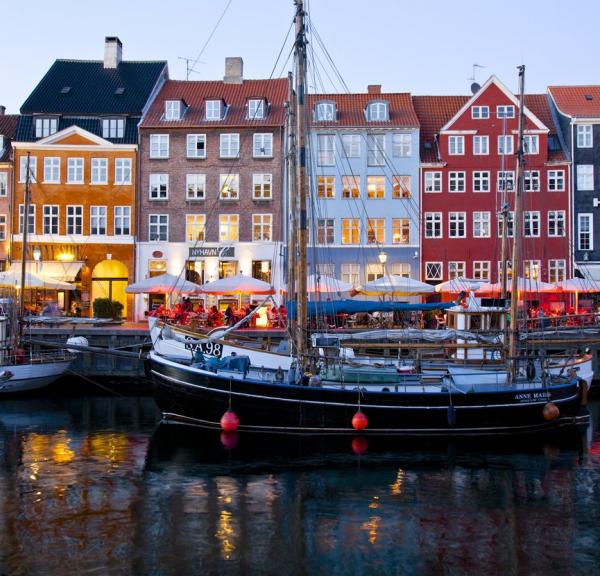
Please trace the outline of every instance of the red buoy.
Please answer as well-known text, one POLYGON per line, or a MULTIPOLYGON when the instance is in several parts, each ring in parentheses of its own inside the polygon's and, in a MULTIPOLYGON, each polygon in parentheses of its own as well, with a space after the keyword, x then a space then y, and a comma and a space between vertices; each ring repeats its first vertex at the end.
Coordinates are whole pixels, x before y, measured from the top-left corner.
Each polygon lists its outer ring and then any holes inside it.
POLYGON ((560 415, 560 411, 557 405, 552 402, 548 402, 543 409, 543 416, 547 421, 551 421, 557 419, 560 415))
POLYGON ((223 431, 220 436, 220 440, 222 444, 225 449, 230 450, 235 449, 239 441, 239 433, 236 431, 223 431))
POLYGON ((351 444, 352 450, 356 455, 363 455, 367 452, 368 446, 367 439, 361 436, 356 436, 358 437, 354 437, 351 444))
POLYGON ((236 414, 231 410, 227 410, 223 415, 220 421, 220 424, 223 431, 227 432, 231 432, 236 431, 239 425, 239 420, 236 414))
POLYGON ((364 413, 359 409, 355 414, 352 419, 352 425, 355 430, 364 430, 368 425, 368 420, 364 413))

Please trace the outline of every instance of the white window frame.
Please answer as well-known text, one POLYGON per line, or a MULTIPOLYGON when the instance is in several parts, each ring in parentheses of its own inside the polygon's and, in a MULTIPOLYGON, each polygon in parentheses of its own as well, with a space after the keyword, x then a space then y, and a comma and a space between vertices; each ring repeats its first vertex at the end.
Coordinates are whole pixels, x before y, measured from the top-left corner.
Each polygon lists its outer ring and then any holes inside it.
POLYGON ((412 179, 410 175, 392 175, 392 199, 410 199, 412 196, 412 179))
POLYGON ((491 263, 490 261, 473 261, 473 279, 483 281, 490 282, 491 263))
POLYGON ((44 157, 43 182, 49 184, 60 184, 61 180, 60 172, 61 172, 61 157, 44 157))
POLYGON ((125 123, 125 118, 102 118, 102 130, 103 138, 120 139, 124 137, 125 123))
POLYGON ((53 134, 57 132, 58 128, 58 119, 50 117, 36 117, 35 120, 35 138, 44 138, 53 134))
POLYGON ((566 278, 566 259, 548 259, 548 283, 556 283, 564 281, 566 278))
POLYGON ((329 175, 318 175, 317 178, 317 199, 331 199, 335 198, 335 176, 329 175))
POLYGON ((78 157, 69 157, 67 160, 67 184, 83 184, 85 177, 85 165, 84 158, 78 157))
POLYGON ((8 174, 5 172, 0 172, 0 197, 4 197, 7 196, 8 190, 8 174))
POLYGON ((367 175, 367 200, 384 200, 386 195, 386 180, 385 176, 377 175, 367 175))
POLYGON ((264 119, 265 115, 265 99, 248 99, 248 120, 260 120, 264 119))
POLYGON ((114 171, 114 181, 115 185, 132 185, 132 158, 115 158, 114 171))
POLYGON ((471 119, 489 119, 489 106, 471 106, 471 119))
POLYGON ((66 210, 66 234, 70 236, 79 236, 83 235, 83 227, 84 223, 83 212, 83 205, 67 205, 66 210))
POLYGON ((360 198, 361 194, 361 180, 360 176, 356 175, 343 175, 341 181, 342 190, 341 194, 343 199, 355 199, 360 198))
POLYGON ((448 173, 448 193, 464 193, 466 190, 466 173, 463 171, 452 171, 448 173))
POLYGON ((473 138, 473 155, 489 155, 489 135, 474 135, 473 138))
POLYGON ((523 211, 523 237, 529 238, 533 238, 540 237, 541 231, 541 218, 540 211, 523 211), (535 228, 537 225, 537 234, 533 232, 535 232, 535 228), (527 232, 529 227, 529 233, 527 232))
POLYGON ((566 214, 565 210, 549 210, 547 214, 547 231, 548 237, 565 237, 566 231, 566 214))
POLYGON ((523 186, 525 192, 541 192, 541 187, 540 170, 526 170, 523 174, 523 186))
POLYGON ((448 212, 448 238, 456 239, 457 238, 466 238, 466 212, 448 212), (462 234, 459 233, 462 225, 462 234), (454 232, 452 231, 454 226, 454 232))
POLYGON ((91 184, 104 185, 108 184, 108 158, 91 158, 90 181, 91 184))
POLYGON ((186 200, 205 200, 206 196, 206 174, 200 173, 188 173, 186 176, 186 200))
POLYGON ((367 218, 367 235, 366 244, 370 245, 375 244, 380 245, 385 244, 386 238, 386 218, 367 218))
POLYGON ((239 214, 219 214, 219 242, 239 242, 239 214))
POLYGON ((506 171, 499 170, 497 173, 497 192, 502 192, 507 184, 511 185, 506 187, 506 192, 514 192, 515 188, 515 172, 510 170, 506 171))
POLYGON ((252 213, 252 242, 273 242, 273 214, 269 213, 252 213))
POLYGON ((273 133, 253 133, 253 158, 273 158, 273 133))
POLYGON ((425 279, 431 281, 439 281, 443 280, 443 262, 439 261, 426 261, 425 264, 425 279))
POLYGON ((149 151, 149 157, 152 159, 165 159, 169 158, 169 148, 170 144, 169 139, 169 134, 150 134, 149 139, 150 150, 149 151))
POLYGON ((154 213, 148 215, 148 233, 149 241, 160 242, 169 242, 169 214, 160 214, 154 213), (164 231, 164 237, 162 236, 164 231))
POLYGON ((593 148, 593 125, 587 124, 577 124, 577 148, 593 148))
POLYGON ((594 164, 579 164, 576 166, 577 170, 577 190, 594 190, 594 164))
POLYGON ((186 139, 186 157, 196 159, 206 159, 206 134, 187 134, 186 139), (200 149, 197 145, 202 142, 202 146, 200 149))
POLYGON ((206 100, 205 105, 205 120, 210 121, 218 121, 222 120, 223 116, 222 109, 224 103, 220 100, 206 100))
POLYGON ((472 213, 473 227, 473 238, 491 238, 491 213, 488 211, 475 211, 472 213))
POLYGON ((385 134, 367 134, 367 141, 368 148, 367 159, 367 166, 385 166, 385 134))
POLYGON ((317 166, 335 166, 335 135, 331 134, 319 134, 317 137, 317 166))
POLYGON ((182 104, 181 100, 165 100, 165 111, 164 120, 180 120, 182 116, 182 104))
POLYGON ((526 279, 532 279, 541 281, 541 260, 523 260, 523 277, 526 279))
POLYGON ((474 171, 472 175, 472 191, 475 193, 485 193, 490 192, 490 171, 474 171))
POLYGON ((239 133, 224 133, 220 135, 220 139, 219 152, 220 158, 238 158, 240 151, 240 137, 239 133))
POLYGON ((450 280, 459 277, 466 277, 466 261, 448 261, 448 279, 450 280))
POLYGON ((523 136, 523 151, 525 155, 535 155, 539 154, 539 135, 532 135, 528 134, 523 136))
POLYGON ((547 174, 547 183, 549 192, 561 192, 565 190, 565 170, 549 170, 547 174))
POLYGON ((336 106, 334 102, 318 102, 315 107, 315 121, 320 122, 336 121, 336 106))
POLYGON ((331 245, 335 243, 335 218, 317 218, 316 240, 315 244, 320 245, 331 245))
POLYGON ((499 119, 505 118, 509 119, 515 117, 515 109, 514 105, 497 105, 496 108, 496 117, 499 119))
POLYGON ((90 208, 90 236, 103 236, 107 235, 108 231, 108 214, 106 205, 92 205, 90 208), (102 232, 100 231, 102 228, 102 223, 104 231, 102 232), (94 231, 95 226, 97 231, 95 233, 94 231))
MULTIPOLYGON (((37 183, 37 156, 29 156, 29 175, 30 183, 37 183)), ((19 183, 26 183, 27 175, 27 155, 20 156, 19 179, 19 183)))
POLYGON ((424 237, 428 239, 439 238, 443 238, 443 217, 442 212, 424 212, 424 237))
POLYGON ((410 218, 392 218, 392 244, 397 245, 403 245, 410 244, 410 218))
POLYGON ((497 135, 497 155, 514 155, 514 139, 513 135, 497 135))
POLYGON ((240 199, 240 174, 227 173, 227 174, 219 174, 219 200, 236 201, 240 199))
POLYGON ((149 176, 149 200, 154 201, 161 201, 168 200, 169 196, 169 182, 170 178, 168 173, 151 173, 149 176))
POLYGON ((121 205, 119 206, 114 206, 113 221, 113 236, 131 236, 131 206, 125 205, 121 205))
MULTIPOLYGON (((514 237, 514 211, 510 211, 508 214, 507 223, 507 238, 511 238, 514 237)), ((498 237, 500 238, 502 237, 502 233, 503 219, 501 215, 498 215, 497 220, 497 229, 498 237)))
POLYGON ((594 244, 593 213, 578 213, 577 242, 578 250, 583 251, 590 251, 594 249, 594 244), (582 222, 587 221, 588 231, 582 231, 582 222), (587 244, 590 244, 587 248, 581 246, 585 243, 583 241, 587 236, 587 244))
POLYGON ((428 171, 424 173, 424 185, 425 193, 442 193, 442 171, 428 171))
POLYGON ((412 157, 412 135, 409 133, 393 133, 392 136, 392 156, 397 158, 402 157, 412 157))
POLYGON ((448 155, 465 155, 465 140, 463 135, 449 135, 448 138, 448 155))
POLYGON ((367 117, 368 121, 388 121, 388 106, 387 102, 380 102, 370 102, 367 107, 367 117))
POLYGON ((341 218, 341 232, 342 230, 341 243, 343 245, 359 245, 361 242, 361 225, 359 218, 341 218), (344 232, 347 232, 347 237, 346 241, 344 241, 344 232))
POLYGON ((347 282, 355 286, 359 286, 361 282, 360 281, 360 264, 352 262, 353 263, 342 263, 340 269, 340 277, 343 282, 347 282))
POLYGON ((185 214, 185 221, 186 225, 185 234, 185 238, 187 242, 204 242, 206 234, 206 214, 200 214, 196 213, 194 214, 185 214))
POLYGON ((43 205, 42 217, 42 234, 47 235, 59 235, 60 219, 60 212, 59 205, 55 204, 50 205, 43 205))
MULTIPOLYGON (((28 230, 28 234, 35 234, 36 228, 36 204, 29 204, 29 212, 27 220, 28 230)), ((24 204, 19 204, 19 234, 23 234, 24 224, 24 204)))
POLYGON ((252 196, 253 200, 272 200, 273 196, 273 178, 271 173, 253 173, 252 178, 252 196))
POLYGON ((359 158, 361 154, 361 143, 362 137, 358 134, 343 134, 341 137, 344 154, 346 158, 359 158))

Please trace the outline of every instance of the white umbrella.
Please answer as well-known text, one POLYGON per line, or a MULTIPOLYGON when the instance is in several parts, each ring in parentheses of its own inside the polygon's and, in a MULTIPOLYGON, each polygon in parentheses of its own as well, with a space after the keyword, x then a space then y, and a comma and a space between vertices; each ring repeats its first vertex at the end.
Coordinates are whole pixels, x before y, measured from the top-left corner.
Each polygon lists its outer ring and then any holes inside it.
POLYGON ((192 294, 200 291, 199 285, 171 274, 163 274, 157 276, 151 277, 136 283, 127 286, 125 290, 127 293, 144 294, 159 294, 180 293, 192 294))
POLYGON ((600 285, 593 281, 587 279, 581 278, 571 278, 557 283, 558 287, 564 292, 586 292, 584 293, 600 292, 600 285))
MULTIPOLYGON (((75 286, 71 284, 64 282, 38 274, 25 271, 25 288, 53 290, 74 290, 75 286)), ((14 287, 16 290, 21 288, 21 268, 12 268, 4 272, 0 273, 0 287, 14 287)))
POLYGON ((370 295, 378 295, 382 294, 386 295, 407 296, 426 294, 430 294, 435 292, 434 286, 424 283, 414 279, 396 275, 388 275, 366 284, 362 287, 361 292, 370 295))
MULTIPOLYGON (((520 292, 532 293, 553 292, 557 290, 556 286, 552 284, 546 283, 536 279, 519 277, 517 280, 517 290, 520 292)), ((501 281, 487 286, 487 289, 480 288, 478 292, 489 292, 498 293, 502 291, 502 286, 501 281)), ((508 278, 507 285, 507 291, 510 292, 512 288, 512 280, 508 278)))
POLYGON ((347 282, 342 281, 332 277, 314 274, 307 277, 307 292, 312 293, 335 293, 348 292, 354 289, 353 285, 347 282))
POLYGON ((460 276, 435 285, 435 291, 439 293, 457 293, 473 291, 472 285, 477 285, 476 291, 482 283, 478 281, 460 276))
POLYGON ((252 277, 237 274, 232 276, 204 284, 200 288, 202 293, 219 295, 228 294, 250 294, 267 295, 275 293, 273 287, 268 283, 252 277))

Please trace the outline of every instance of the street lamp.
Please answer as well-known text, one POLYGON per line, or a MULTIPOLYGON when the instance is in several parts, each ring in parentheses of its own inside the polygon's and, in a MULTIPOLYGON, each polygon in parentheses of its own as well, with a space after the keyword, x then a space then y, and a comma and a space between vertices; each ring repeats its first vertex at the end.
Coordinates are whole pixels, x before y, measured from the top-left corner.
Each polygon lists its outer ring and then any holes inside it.
POLYGON ((34 261, 35 261, 36 265, 36 273, 39 273, 39 263, 41 259, 42 253, 41 255, 41 250, 39 246, 35 246, 32 253, 34 261))
POLYGON ((382 250, 381 249, 378 255, 379 262, 381 263, 384 277, 386 274, 386 269, 385 265, 387 261, 387 254, 382 250))

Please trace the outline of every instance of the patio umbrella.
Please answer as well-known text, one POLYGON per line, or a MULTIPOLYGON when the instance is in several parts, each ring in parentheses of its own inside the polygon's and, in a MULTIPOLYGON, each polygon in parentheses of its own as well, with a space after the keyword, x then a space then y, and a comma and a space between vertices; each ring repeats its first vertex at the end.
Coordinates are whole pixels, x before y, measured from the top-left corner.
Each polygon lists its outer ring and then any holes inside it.
POLYGON ((472 285, 477 285, 476 292, 481 291, 481 286, 485 284, 484 282, 459 276, 459 277, 454 278, 436 285, 434 290, 439 293, 447 293, 458 294, 462 292, 467 292, 472 291, 472 285))
POLYGON ((579 293, 582 292, 587 293, 600 292, 600 288, 597 283, 588 279, 580 278, 571 278, 557 283, 557 286, 564 292, 575 294, 575 310, 578 310, 579 298, 579 293))
MULTIPOLYGON (((53 290, 75 290, 74 285, 47 277, 40 274, 36 274, 26 271, 25 276, 25 288, 53 290)), ((17 289, 21 288, 21 268, 12 268, 4 272, 0 273, 0 287, 13 287, 17 289)))
POLYGON ((354 286, 347 282, 342 281, 332 277, 314 274, 307 277, 307 292, 312 293, 335 293, 348 292, 353 290, 354 286))
POLYGON ((368 295, 382 295, 411 296, 425 294, 430 294, 435 292, 434 286, 424 283, 414 279, 396 275, 388 275, 368 283, 362 287, 361 292, 368 295))
POLYGON ((142 294, 156 294, 183 293, 189 294, 193 293, 197 293, 201 290, 199 285, 171 274, 162 274, 162 275, 151 277, 136 283, 127 286, 125 290, 127 293, 142 294))
POLYGON ((221 295, 226 294, 248 294, 267 295, 275 293, 273 287, 268 283, 252 277, 237 274, 233 276, 217 280, 204 284, 200 287, 200 291, 207 294, 221 295))
MULTIPOLYGON (((556 286, 552 284, 546 283, 539 280, 519 277, 517 281, 517 288, 518 292, 535 293, 544 293, 556 291, 556 286)), ((486 285, 486 289, 480 288, 479 292, 501 293, 502 289, 502 282, 495 282, 497 283, 486 285)), ((510 292, 512 285, 512 281, 509 279, 507 283, 507 291, 510 292)))

